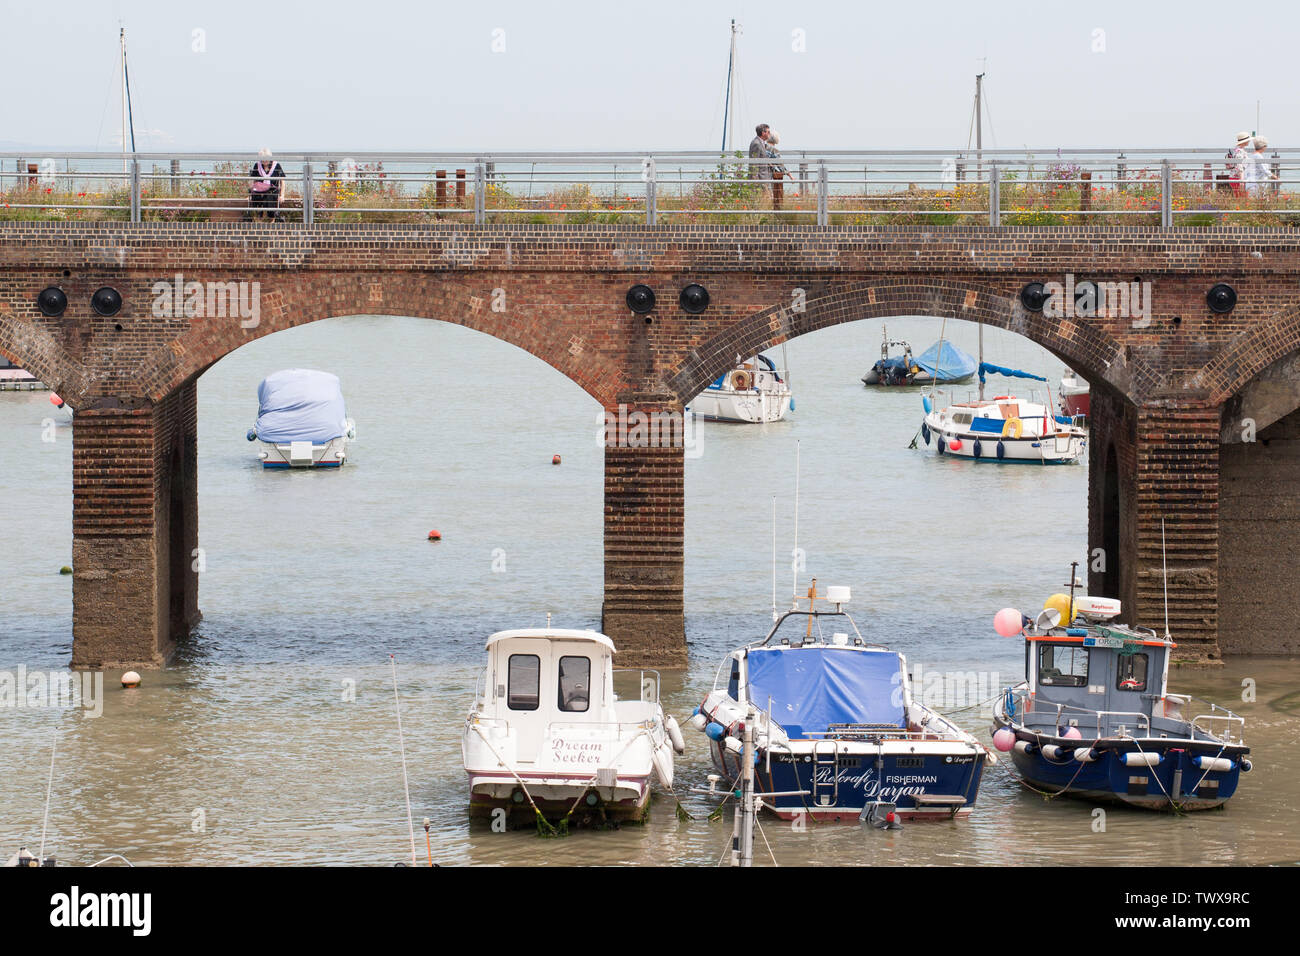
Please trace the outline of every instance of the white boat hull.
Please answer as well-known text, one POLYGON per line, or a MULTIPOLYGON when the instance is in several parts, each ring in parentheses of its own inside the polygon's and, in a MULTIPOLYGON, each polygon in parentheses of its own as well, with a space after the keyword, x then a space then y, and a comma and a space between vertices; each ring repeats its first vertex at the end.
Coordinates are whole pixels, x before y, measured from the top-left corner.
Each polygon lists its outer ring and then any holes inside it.
POLYGON ((690 405, 690 409, 695 416, 706 420, 739 423, 768 423, 783 420, 790 411, 791 395, 787 389, 777 393, 752 389, 744 392, 726 388, 717 389, 709 388, 700 394, 690 405))
POLYGON ((263 468, 292 468, 341 467, 346 459, 347 437, 340 437, 323 444, 304 442, 281 443, 261 442, 262 449, 257 456, 262 460, 263 468))

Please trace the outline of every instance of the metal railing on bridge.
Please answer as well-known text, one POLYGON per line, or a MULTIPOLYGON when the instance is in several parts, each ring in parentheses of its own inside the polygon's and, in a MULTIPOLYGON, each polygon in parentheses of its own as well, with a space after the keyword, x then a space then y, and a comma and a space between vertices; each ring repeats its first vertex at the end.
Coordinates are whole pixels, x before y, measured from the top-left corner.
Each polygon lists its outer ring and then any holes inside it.
MULTIPOLYGON (((1041 225, 1271 226, 1300 224, 1300 152, 1275 148, 1249 170, 1220 149, 1053 150, 786 151, 778 161, 712 151, 601 153, 294 153, 277 156, 285 174, 278 212, 282 219, 312 225, 366 222, 453 223, 876 225, 1041 225), (776 161, 784 174, 774 178, 768 170, 776 161)), ((65 153, 35 157, 0 152, 0 220, 235 221, 266 212, 249 206, 254 159, 245 154, 65 153)))

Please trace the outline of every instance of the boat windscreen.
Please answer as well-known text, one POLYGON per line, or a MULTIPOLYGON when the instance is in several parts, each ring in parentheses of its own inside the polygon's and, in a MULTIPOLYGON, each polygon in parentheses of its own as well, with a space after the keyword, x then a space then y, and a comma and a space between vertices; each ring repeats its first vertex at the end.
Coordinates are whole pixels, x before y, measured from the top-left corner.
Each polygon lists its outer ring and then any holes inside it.
POLYGON ((833 724, 871 724, 906 728, 900 658, 896 653, 832 647, 802 648, 752 648, 748 655, 749 699, 760 709, 765 709, 771 697, 772 717, 792 739, 800 739, 810 732, 824 732, 833 724))

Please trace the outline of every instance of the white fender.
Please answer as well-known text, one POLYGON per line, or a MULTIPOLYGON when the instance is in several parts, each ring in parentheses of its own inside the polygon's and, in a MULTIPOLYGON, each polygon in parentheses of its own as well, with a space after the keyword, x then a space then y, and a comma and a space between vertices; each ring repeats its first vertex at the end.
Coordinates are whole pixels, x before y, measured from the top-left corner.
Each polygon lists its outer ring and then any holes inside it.
POLYGON ((1096 753, 1089 747, 1076 748, 1073 754, 1075 760, 1082 763, 1093 762, 1096 760, 1096 753))
POLYGON ((1198 768, 1206 771, 1217 772, 1225 772, 1233 769, 1233 763, 1229 758, 1215 757, 1211 757, 1203 755, 1198 755, 1193 757, 1193 761, 1198 768))
POLYGON ((1031 750, 1035 745, 1028 741, 1017 741, 1014 746, 1014 751, 1023 755, 1026 755, 1032 752, 1031 750))
POLYGON ((677 754, 683 754, 685 750, 684 740, 678 723, 672 715, 666 715, 664 722, 665 728, 672 746, 673 751, 677 754))
POLYGON ((1052 744, 1046 744, 1041 747, 1042 754, 1049 759, 1057 760, 1064 759, 1070 752, 1063 747, 1052 744))
POLYGON ((1159 764, 1161 760, 1161 755, 1157 753, 1144 753, 1135 751, 1123 754, 1122 757, 1124 764, 1128 766, 1155 766, 1159 764))
POLYGON ((672 756, 668 747, 663 745, 652 748, 652 761, 657 779, 663 788, 671 790, 673 782, 673 776, 674 768, 672 756))
POLYGON ((696 713, 689 718, 688 722, 691 727, 699 732, 703 732, 708 722, 707 717, 702 713, 696 713))
POLYGON ((724 746, 726 750, 732 753, 739 754, 743 752, 743 742, 739 739, 733 736, 728 736, 724 738, 724 746))

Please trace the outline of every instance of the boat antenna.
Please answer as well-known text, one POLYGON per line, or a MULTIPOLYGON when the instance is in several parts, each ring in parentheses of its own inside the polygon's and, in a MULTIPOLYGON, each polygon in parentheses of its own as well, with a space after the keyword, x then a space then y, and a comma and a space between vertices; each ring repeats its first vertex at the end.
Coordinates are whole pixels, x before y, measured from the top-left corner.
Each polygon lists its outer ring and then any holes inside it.
POLYGON ((52 784, 57 746, 57 736, 52 746, 49 778, 47 784, 47 792, 42 830, 42 834, 38 860, 38 865, 44 865, 45 857, 46 836, 52 791, 52 784))
POLYGON ((1074 609, 1074 595, 1078 580, 1077 575, 1078 561, 1071 562, 1071 580, 1069 584, 1069 603, 1067 612, 1070 618, 1065 624, 1066 627, 1073 623, 1074 609))
POLYGON ((775 494, 772 498, 772 618, 774 622, 778 619, 777 604, 777 527, 776 518, 777 500, 775 494))
POLYGON ((796 439, 796 482, 794 512, 794 546, 792 554, 792 601, 797 607, 798 571, 798 525, 799 501, 800 453, 801 441, 796 439))
POLYGON ((399 735, 399 745, 401 754, 409 832, 410 832, 411 856, 411 865, 416 866, 416 848, 409 790, 409 781, 400 712, 400 699, 398 692, 394 655, 389 654, 394 691, 399 735))
POLYGON ((1170 641, 1171 637, 1169 627, 1168 585, 1167 566, 1167 557, 1165 545, 1165 520, 1162 516, 1161 529, 1162 527, 1162 562, 1163 578, 1164 600, 1165 624, 1165 639, 1170 641))

